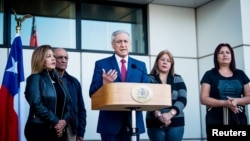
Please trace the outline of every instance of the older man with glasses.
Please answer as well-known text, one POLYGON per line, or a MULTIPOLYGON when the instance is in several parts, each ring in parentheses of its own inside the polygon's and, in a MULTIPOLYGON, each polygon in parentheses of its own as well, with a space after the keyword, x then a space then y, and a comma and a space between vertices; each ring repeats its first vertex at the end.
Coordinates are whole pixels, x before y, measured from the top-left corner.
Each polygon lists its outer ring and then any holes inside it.
POLYGON ((56 48, 58 49, 54 49, 54 53, 56 60, 56 69, 60 75, 64 82, 68 87, 68 89, 70 92, 71 97, 72 101, 72 112, 71 121, 68 127, 68 141, 83 141, 86 125, 86 111, 84 101, 82 94, 82 90, 80 82, 77 79, 66 72, 67 67, 68 63, 68 58, 69 60, 68 54, 66 50, 62 48, 56 48))

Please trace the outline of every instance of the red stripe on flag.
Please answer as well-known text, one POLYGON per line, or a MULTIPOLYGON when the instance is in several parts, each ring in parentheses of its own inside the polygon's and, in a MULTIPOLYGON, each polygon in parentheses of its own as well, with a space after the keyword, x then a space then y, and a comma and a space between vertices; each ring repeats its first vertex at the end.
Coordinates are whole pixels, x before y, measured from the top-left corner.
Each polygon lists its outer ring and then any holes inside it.
POLYGON ((24 82, 23 58, 21 38, 18 34, 14 39, 13 44, 12 42, 10 53, 7 62, 4 74, 3 79, 2 85, 0 91, 0 141, 18 141, 19 133, 18 135, 19 130, 18 119, 18 111, 16 112, 14 108, 14 97, 21 95, 19 94, 20 86, 20 82, 24 82))
POLYGON ((0 92, 0 141, 18 141, 18 119, 17 114, 14 109, 13 98, 13 97, 8 91, 5 86, 2 86, 0 92))

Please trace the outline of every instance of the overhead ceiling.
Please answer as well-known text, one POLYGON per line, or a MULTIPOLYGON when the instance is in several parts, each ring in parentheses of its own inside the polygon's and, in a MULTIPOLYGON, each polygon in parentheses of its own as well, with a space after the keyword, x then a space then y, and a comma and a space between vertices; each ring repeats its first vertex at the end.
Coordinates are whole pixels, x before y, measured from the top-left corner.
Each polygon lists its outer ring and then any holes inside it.
MULTIPOLYGON (((31 13, 34 15, 57 17, 68 18, 75 18, 75 7, 71 3, 77 0, 10 0, 11 8, 15 10, 17 14, 24 14, 31 13)), ((87 18, 89 17, 85 14, 90 15, 88 11, 92 11, 87 9, 94 9, 98 14, 96 15, 106 18, 105 15, 109 15, 108 17, 112 17, 110 15, 118 14, 117 13, 117 10, 113 11, 109 8, 104 8, 106 7, 102 5, 106 2, 115 2, 128 3, 144 5, 153 4, 164 5, 181 7, 196 8, 212 1, 214 0, 94 0, 92 1, 99 2, 100 2, 100 6, 96 5, 87 5, 84 7, 85 11, 82 15, 85 16, 82 18, 87 18)), ((132 12, 129 9, 128 13, 118 13, 120 15, 127 15, 132 12)), ((86 1, 91 2, 91 0, 82 0, 80 1, 84 2, 86 1)), ((122 10, 118 10, 118 12, 122 12, 122 10)), ((96 14, 94 13, 92 12, 92 14, 96 14)), ((101 18, 97 18, 95 19, 99 19, 101 18)))
POLYGON ((181 7, 196 8, 205 4, 214 0, 106 0, 109 1, 122 2, 126 3, 143 4, 154 4, 165 5, 181 7))

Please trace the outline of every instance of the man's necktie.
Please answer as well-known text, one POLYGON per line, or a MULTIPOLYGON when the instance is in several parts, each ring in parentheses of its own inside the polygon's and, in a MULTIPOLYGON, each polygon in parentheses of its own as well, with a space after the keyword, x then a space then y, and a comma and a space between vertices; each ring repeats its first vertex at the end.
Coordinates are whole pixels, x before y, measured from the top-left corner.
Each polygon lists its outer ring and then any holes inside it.
POLYGON ((121 59, 121 64, 122 62, 121 69, 122 81, 125 81, 126 79, 126 69, 125 65, 126 61, 125 59, 121 59))

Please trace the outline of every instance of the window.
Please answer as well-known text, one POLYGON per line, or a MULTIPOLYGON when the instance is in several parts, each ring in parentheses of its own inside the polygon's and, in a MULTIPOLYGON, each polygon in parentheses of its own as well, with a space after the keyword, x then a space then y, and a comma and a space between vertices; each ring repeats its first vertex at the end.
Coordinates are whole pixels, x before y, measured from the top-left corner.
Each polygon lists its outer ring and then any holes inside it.
MULTIPOLYGON (((18 0, 0 0, 2 6, 3 1, 8 3, 10 5, 6 11, 14 10, 18 18, 20 18, 26 14, 32 14, 35 18, 38 41, 38 45, 48 44, 54 47, 60 47, 68 49, 76 49, 82 51, 90 51, 97 52, 95 51, 108 52, 113 51, 111 44, 111 35, 113 31, 120 29, 127 30, 130 34, 132 41, 131 53, 144 55, 148 53, 147 48, 147 22, 146 15, 147 5, 139 5, 107 1, 91 0, 18 0)), ((0 29, 3 29, 3 23, 6 23, 10 29, 10 37, 2 35, 0 35, 0 44, 3 43, 3 37, 6 37, 10 44, 16 33, 16 24, 14 11, 11 13, 10 20, 11 23, 7 23, 10 21, 3 21, 3 7, 0 7, 0 29)), ((29 46, 32 29, 32 18, 28 18, 23 22, 21 24, 21 32, 22 42, 24 47, 31 47, 29 46)))
POLYGON ((120 5, 111 4, 103 3, 86 3, 82 3, 81 13, 82 19, 81 23, 82 31, 81 36, 82 34, 82 49, 92 50, 107 51, 113 51, 111 44, 111 35, 113 31, 122 29, 130 33, 132 44, 131 52, 136 53, 143 54, 147 54, 146 47, 145 34, 143 30, 147 26, 144 24, 143 9, 142 7, 138 7, 125 5, 126 6, 120 5))
POLYGON ((131 24, 121 23, 107 22, 88 20, 82 20, 82 49, 97 50, 109 51, 113 51, 112 47, 111 46, 111 35, 113 31, 121 29, 125 30, 130 33, 130 37, 131 35, 131 24))
MULTIPOLYGON (((37 34, 38 42, 38 46, 45 44, 48 44, 54 47, 58 47, 69 48, 75 49, 76 45, 75 35, 75 20, 73 19, 58 18, 54 17, 49 17, 35 16, 37 34)), ((22 40, 23 45, 25 46, 29 46, 32 29, 32 18, 29 18, 22 23, 21 32, 20 32, 22 40)), ((12 15, 11 20, 12 21, 11 26, 11 38, 14 38, 16 33, 15 31, 16 23, 14 17, 14 15, 12 15)))
MULTIPOLYGON (((75 38, 76 34, 75 9, 75 3, 69 1, 47 0, 21 0, 15 1, 17 0, 12 0, 12 6, 16 13, 22 16, 26 14, 30 14, 35 16, 36 23, 36 27, 38 39, 38 45, 49 44, 54 47, 59 47, 76 49, 76 42, 75 38)), ((21 32, 22 42, 24 46, 29 46, 30 39, 31 35, 32 23, 32 18, 27 18, 22 24, 21 28, 21 32)), ((15 31, 16 22, 13 13, 11 19, 11 38, 14 38, 16 32, 15 31)))

